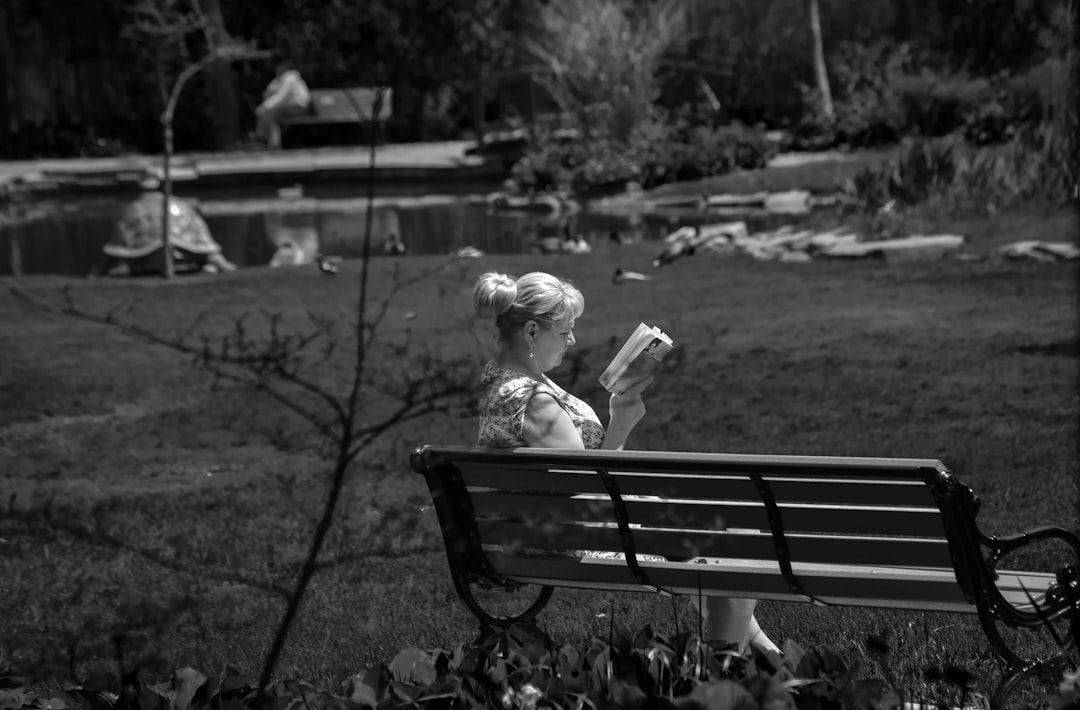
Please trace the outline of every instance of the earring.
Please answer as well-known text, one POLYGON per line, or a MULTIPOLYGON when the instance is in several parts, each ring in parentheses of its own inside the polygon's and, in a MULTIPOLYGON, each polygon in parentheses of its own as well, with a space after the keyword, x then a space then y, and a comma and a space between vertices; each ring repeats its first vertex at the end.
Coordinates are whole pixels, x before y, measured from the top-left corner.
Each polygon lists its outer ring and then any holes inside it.
POLYGON ((529 359, 534 358, 533 347, 534 346, 530 346, 529 359))

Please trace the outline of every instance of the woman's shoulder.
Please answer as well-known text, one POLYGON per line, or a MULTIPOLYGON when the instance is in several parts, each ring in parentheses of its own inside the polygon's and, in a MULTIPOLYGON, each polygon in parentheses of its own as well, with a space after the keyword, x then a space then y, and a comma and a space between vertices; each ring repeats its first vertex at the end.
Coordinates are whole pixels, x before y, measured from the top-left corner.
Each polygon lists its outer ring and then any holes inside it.
POLYGON ((499 367, 492 362, 488 362, 483 369, 481 377, 481 389, 500 398, 511 398, 522 397, 528 399, 537 394, 547 394, 556 399, 560 398, 561 393, 547 384, 523 373, 499 367))
POLYGON ((488 382, 518 384, 541 384, 531 376, 517 371, 504 368, 499 366, 493 361, 488 361, 484 366, 481 375, 482 382, 488 382))

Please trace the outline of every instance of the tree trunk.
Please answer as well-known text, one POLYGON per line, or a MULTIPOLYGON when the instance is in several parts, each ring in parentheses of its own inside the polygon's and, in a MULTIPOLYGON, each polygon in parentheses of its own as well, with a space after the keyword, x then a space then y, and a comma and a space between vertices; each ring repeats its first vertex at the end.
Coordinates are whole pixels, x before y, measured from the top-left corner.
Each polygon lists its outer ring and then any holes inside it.
MULTIPOLYGON (((239 123, 239 109, 235 88, 234 75, 230 63, 222 58, 207 66, 207 89, 211 110, 215 143, 220 149, 235 146, 240 134, 239 123)), ((225 26, 220 4, 220 0, 202 0, 202 6, 209 24, 206 30, 208 51, 229 43, 231 39, 225 26)))
POLYGON ((172 189, 171 172, 171 161, 173 150, 173 135, 172 118, 171 113, 162 119, 164 133, 163 137, 164 145, 162 168, 163 181, 162 186, 162 196, 161 233, 163 257, 163 277, 170 280, 174 274, 174 266, 169 238, 170 228, 170 205, 172 189))
POLYGON ((902 42, 910 40, 912 32, 911 11, 909 0, 895 0, 895 17, 893 25, 893 31, 896 37, 902 42))
POLYGON ((473 92, 473 114, 474 128, 476 135, 477 148, 484 148, 484 142, 485 109, 484 100, 484 86, 482 78, 475 84, 473 92))
POLYGON ((830 119, 834 117, 834 112, 823 46, 818 0, 808 0, 808 5, 811 29, 813 40, 814 62, 816 76, 822 104, 821 108, 824 115, 830 119))

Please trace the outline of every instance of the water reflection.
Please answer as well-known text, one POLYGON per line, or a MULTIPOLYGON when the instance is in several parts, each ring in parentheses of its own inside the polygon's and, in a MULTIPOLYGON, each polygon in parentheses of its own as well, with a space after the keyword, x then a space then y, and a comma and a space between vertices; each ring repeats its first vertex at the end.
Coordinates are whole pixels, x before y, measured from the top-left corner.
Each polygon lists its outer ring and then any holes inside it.
MULTIPOLYGON (((301 195, 191 198, 227 259, 241 267, 270 264, 286 242, 309 262, 316 252, 348 258, 361 256, 365 231, 370 218, 373 254, 380 255, 384 243, 401 243, 406 254, 446 254, 466 246, 497 254, 560 251, 572 243, 599 253, 625 243, 659 239, 682 225, 732 219, 689 208, 668 208, 645 214, 630 207, 615 211, 592 209, 543 211, 504 209, 493 205, 484 193, 379 197, 369 206, 367 198, 324 195, 309 198, 301 195)), ((21 205, 19 212, 0 222, 0 274, 49 274, 86 275, 101 263, 103 247, 116 237, 119 214, 138 195, 43 201, 21 205)), ((750 231, 774 228, 783 223, 774 216, 749 214, 750 231)))

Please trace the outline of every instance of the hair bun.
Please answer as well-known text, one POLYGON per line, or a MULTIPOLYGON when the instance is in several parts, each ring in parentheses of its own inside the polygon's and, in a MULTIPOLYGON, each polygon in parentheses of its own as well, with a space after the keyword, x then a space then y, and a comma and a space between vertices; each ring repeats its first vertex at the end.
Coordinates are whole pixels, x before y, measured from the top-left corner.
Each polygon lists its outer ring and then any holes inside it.
POLYGON ((495 272, 486 272, 479 277, 473 291, 473 303, 478 315, 490 317, 496 317, 508 311, 512 306, 517 296, 517 283, 515 278, 506 274, 495 272))

